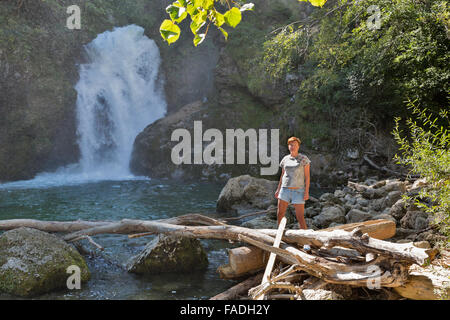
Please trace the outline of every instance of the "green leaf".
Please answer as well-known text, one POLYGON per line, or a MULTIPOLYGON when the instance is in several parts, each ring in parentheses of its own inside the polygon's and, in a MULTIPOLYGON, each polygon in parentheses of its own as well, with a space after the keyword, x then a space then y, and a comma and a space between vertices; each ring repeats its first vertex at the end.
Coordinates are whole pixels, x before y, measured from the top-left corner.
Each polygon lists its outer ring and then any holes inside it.
POLYGON ((203 0, 192 0, 192 2, 194 6, 194 7, 199 8, 199 7, 203 7, 203 0))
POLYGON ((166 12, 168 12, 172 20, 178 23, 179 23, 184 20, 187 16, 186 8, 182 7, 181 6, 180 8, 178 3, 173 3, 175 4, 170 5, 166 8, 166 12))
POLYGON ((205 34, 204 33, 202 34, 196 34, 193 41, 194 45, 195 46, 196 46, 202 42, 205 38, 205 34))
POLYGON ((194 35, 196 35, 198 30, 206 23, 204 22, 203 22, 199 25, 193 20, 192 19, 190 26, 191 30, 194 35))
POLYGON ((214 18, 215 16, 215 22, 214 22, 217 27, 218 27, 222 26, 225 21, 224 15, 219 12, 214 10, 213 13, 214 18))
POLYGON ((221 31, 227 41, 228 35, 228 34, 223 28, 219 27, 217 28, 221 31))
POLYGON ((202 11, 193 16, 191 16, 192 21, 194 21, 198 26, 203 25, 207 18, 207 11, 202 11))
POLYGON ((325 4, 327 0, 309 0, 309 1, 313 6, 317 6, 321 7, 325 4))
POLYGON ((203 8, 207 10, 211 9, 214 5, 214 0, 203 0, 203 8))
POLYGON ((174 42, 177 41, 180 35, 180 28, 172 21, 167 19, 162 22, 162 23, 160 27, 160 32, 163 39, 167 41, 169 45, 174 42))
POLYGON ((237 7, 233 7, 224 14, 225 22, 230 26, 234 28, 235 27, 239 24, 242 18, 241 12, 237 7))
POLYGON ((192 16, 196 15, 198 12, 198 11, 194 5, 192 4, 187 4, 186 9, 188 13, 192 16))

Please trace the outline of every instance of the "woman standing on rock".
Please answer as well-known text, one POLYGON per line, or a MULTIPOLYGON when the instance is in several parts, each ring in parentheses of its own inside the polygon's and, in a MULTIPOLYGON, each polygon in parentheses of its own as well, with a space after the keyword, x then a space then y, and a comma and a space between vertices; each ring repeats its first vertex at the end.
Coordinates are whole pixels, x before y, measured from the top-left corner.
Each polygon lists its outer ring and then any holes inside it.
POLYGON ((310 172, 310 161, 308 157, 298 152, 301 142, 299 138, 295 137, 290 137, 287 142, 290 154, 285 156, 281 161, 280 164, 282 171, 279 184, 275 194, 275 196, 278 200, 277 220, 279 225, 284 216, 289 203, 293 204, 295 209, 297 221, 298 221, 301 229, 307 229, 306 223, 304 217, 304 208, 305 200, 309 200, 310 172))

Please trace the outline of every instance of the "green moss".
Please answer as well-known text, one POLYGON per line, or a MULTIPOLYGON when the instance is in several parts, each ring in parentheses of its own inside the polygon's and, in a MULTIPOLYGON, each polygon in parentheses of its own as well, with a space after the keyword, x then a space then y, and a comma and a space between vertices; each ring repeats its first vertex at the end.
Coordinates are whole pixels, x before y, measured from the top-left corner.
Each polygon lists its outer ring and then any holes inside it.
POLYGON ((26 228, 21 228, 6 232, 0 238, 0 286, 0 291, 19 296, 27 297, 42 294, 57 289, 66 287, 66 281, 69 276, 66 272, 67 268, 72 265, 79 266, 81 273, 81 281, 84 282, 90 280, 90 273, 86 262, 74 248, 52 235, 34 229, 26 228))

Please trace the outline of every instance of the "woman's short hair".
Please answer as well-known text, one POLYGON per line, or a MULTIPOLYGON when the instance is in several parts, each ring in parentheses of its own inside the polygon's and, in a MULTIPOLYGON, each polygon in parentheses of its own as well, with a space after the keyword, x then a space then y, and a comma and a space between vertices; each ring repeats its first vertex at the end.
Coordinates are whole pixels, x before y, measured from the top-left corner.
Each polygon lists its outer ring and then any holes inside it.
POLYGON ((301 141, 299 138, 292 136, 294 137, 290 137, 287 141, 287 144, 291 143, 289 142, 297 141, 297 142, 300 147, 301 141))

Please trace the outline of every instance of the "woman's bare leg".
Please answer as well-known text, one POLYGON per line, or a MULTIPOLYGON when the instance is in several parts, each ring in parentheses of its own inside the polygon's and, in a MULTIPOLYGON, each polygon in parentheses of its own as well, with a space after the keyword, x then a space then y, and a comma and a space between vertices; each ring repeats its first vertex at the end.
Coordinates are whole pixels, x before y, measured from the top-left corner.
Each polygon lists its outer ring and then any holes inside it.
POLYGON ((285 200, 278 199, 277 217, 277 225, 279 225, 281 221, 281 219, 285 216, 286 210, 288 206, 288 202, 284 201, 285 200))
POLYGON ((294 204, 294 206, 296 214, 297 221, 299 222, 300 229, 307 229, 306 220, 305 222, 304 213, 304 204, 294 204))

